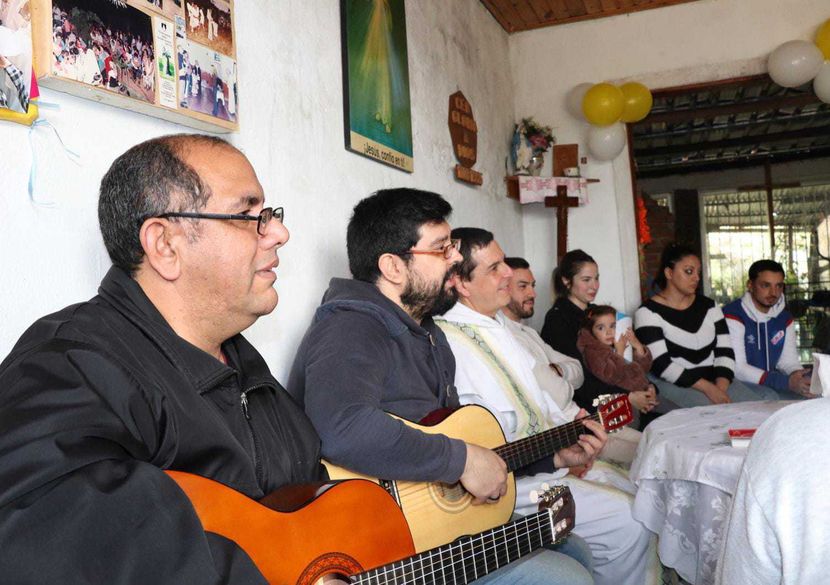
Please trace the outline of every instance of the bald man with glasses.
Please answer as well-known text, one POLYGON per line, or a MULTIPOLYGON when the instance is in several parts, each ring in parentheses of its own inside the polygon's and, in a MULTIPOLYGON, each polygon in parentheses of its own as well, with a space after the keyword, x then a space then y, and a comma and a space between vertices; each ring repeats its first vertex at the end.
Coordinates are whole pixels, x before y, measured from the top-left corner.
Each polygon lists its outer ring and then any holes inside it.
POLYGON ((261 355, 239 333, 276 308, 275 271, 279 263, 277 252, 289 239, 282 208, 265 207, 264 192, 246 156, 221 139, 193 134, 156 138, 131 148, 114 162, 101 183, 99 206, 100 230, 113 263, 94 298, 40 319, 26 331, 0 367, 0 573, 4 583, 262 584, 266 582, 249 558, 234 542, 204 530, 189 500, 164 470, 183 471, 210 478, 257 500, 283 485, 324 479, 319 460, 319 438, 307 418, 274 379, 261 355))

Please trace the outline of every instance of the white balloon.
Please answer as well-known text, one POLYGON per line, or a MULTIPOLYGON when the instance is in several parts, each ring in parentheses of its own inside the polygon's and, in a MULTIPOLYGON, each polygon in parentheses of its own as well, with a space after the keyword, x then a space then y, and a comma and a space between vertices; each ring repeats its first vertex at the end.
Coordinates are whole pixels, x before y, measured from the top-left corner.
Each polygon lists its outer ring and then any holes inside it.
POLYGON ((825 61, 821 67, 818 74, 813 81, 813 87, 817 96, 822 102, 830 104, 830 61, 825 61))
POLYGON ((589 151, 594 158, 603 161, 610 161, 617 157, 622 151, 627 141, 627 137, 625 125, 620 122, 607 126, 602 127, 596 126, 591 126, 588 132, 588 147, 589 151))
POLYGON ((794 40, 782 44, 771 53, 768 60, 768 72, 774 82, 781 86, 790 88, 800 86, 814 79, 818 73, 824 60, 822 52, 814 43, 800 40, 794 40))
POLYGON ((582 103, 586 92, 595 84, 589 83, 581 83, 573 88, 566 96, 566 106, 569 113, 576 118, 580 120, 585 120, 582 108, 582 103))

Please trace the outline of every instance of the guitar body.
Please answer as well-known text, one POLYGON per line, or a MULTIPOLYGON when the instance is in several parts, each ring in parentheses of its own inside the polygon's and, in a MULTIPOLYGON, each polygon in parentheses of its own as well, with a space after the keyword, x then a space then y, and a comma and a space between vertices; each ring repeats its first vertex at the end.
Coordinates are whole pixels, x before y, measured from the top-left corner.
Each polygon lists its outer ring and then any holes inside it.
POLYGON ((269 583, 307 585, 318 582, 325 576, 350 575, 413 555, 415 551, 406 521, 396 503, 382 487, 368 481, 351 481, 325 485, 321 490, 302 486, 280 490, 263 500, 268 506, 253 500, 215 481, 183 472, 168 471, 193 504, 205 531, 217 533, 237 543, 250 557, 269 583), (282 512, 272 507, 285 507, 282 512))
MULTIPOLYGON (((459 483, 451 484, 436 482, 417 482, 403 481, 387 482, 393 495, 397 499, 407 521, 416 551, 421 552, 452 541, 460 536, 477 533, 508 522, 513 512, 516 499, 515 483, 511 472, 506 495, 496 503, 472 506, 472 497, 459 483)), ((505 445, 505 437, 497 420, 487 409, 476 405, 468 405, 454 411, 442 421, 432 426, 425 426, 401 419, 407 425, 429 434, 441 434, 492 449, 505 445)), ((378 482, 379 480, 358 474, 334 465, 328 462, 324 462, 332 479, 344 479, 361 478, 378 482)))

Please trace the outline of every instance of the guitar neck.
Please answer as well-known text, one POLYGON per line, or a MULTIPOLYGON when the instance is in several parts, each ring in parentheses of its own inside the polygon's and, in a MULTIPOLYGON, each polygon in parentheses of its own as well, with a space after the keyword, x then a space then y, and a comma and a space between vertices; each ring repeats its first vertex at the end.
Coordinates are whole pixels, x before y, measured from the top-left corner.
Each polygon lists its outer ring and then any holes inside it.
POLYGON ((414 556, 350 577, 350 583, 364 585, 394 584, 398 585, 439 583, 445 585, 466 584, 486 575, 522 557, 554 540, 551 511, 546 510, 474 536, 463 537, 449 544, 429 550, 414 556))
POLYGON ((501 446, 493 450, 504 459, 510 473, 544 458, 551 456, 561 449, 568 447, 577 443, 579 435, 586 432, 582 422, 587 418, 601 423, 600 415, 596 413, 571 422, 501 446))

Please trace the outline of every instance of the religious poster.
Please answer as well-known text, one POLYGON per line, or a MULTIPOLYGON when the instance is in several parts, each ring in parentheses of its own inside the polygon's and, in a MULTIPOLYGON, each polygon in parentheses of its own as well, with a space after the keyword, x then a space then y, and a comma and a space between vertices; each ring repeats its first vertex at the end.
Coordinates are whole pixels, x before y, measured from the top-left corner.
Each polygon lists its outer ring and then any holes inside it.
POLYGON ((0 0, 0 108, 6 108, 16 112, 26 114, 29 104, 32 75, 32 43, 31 18, 29 0, 0 0))
POLYGON ((342 42, 343 57, 345 140, 347 149, 409 172, 414 171, 405 10, 403 0, 341 0, 342 42))

